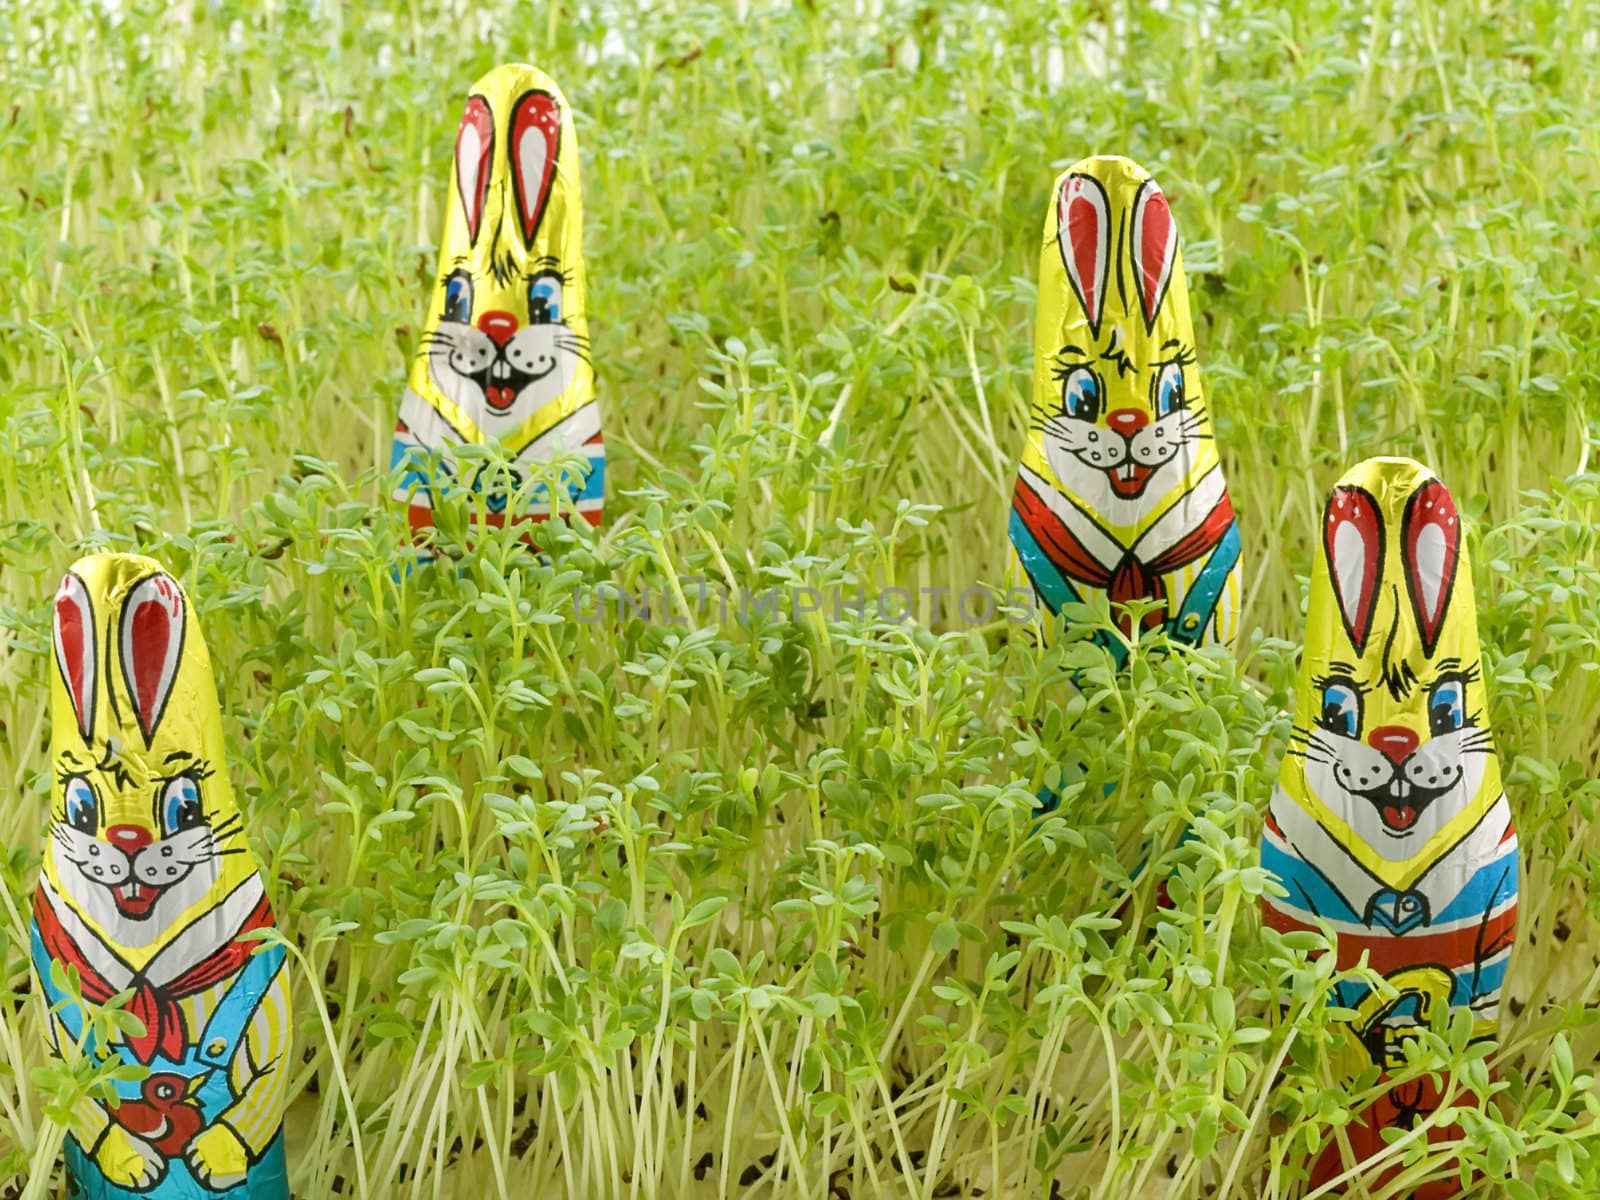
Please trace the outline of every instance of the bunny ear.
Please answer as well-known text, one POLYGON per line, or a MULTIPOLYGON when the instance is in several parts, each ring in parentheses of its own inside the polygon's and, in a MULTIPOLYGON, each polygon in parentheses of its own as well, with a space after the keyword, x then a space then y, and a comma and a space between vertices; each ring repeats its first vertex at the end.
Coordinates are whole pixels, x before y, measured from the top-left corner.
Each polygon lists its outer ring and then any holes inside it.
POLYGON ((561 113, 558 101, 548 92, 536 90, 524 94, 514 105, 510 128, 510 152, 513 188, 525 243, 531 244, 547 204, 560 146, 561 113))
POLYGON ((131 589, 123 607, 120 623, 120 649, 124 679, 148 747, 171 695, 184 642, 184 597, 176 582, 163 572, 146 577, 131 589))
POLYGON ((1382 521, 1376 502, 1370 494, 1358 487, 1338 487, 1330 495, 1325 511, 1324 545, 1333 586, 1345 629, 1358 656, 1363 654, 1371 630, 1381 574, 1384 543, 1382 521))
POLYGON ((1443 483, 1435 479, 1425 483, 1414 492, 1408 501, 1402 520, 1402 547, 1407 588, 1422 639, 1425 656, 1431 657, 1437 644, 1449 604, 1459 557, 1460 523, 1453 499, 1443 483))
POLYGON ((53 637, 57 664, 73 705, 80 734, 86 743, 90 742, 94 726, 97 680, 94 620, 92 606, 86 586, 78 576, 70 572, 62 580, 54 599, 53 637))
POLYGON ((1086 174, 1071 174, 1064 182, 1058 198, 1058 244, 1071 286, 1087 316, 1092 336, 1098 337, 1111 256, 1110 249, 1111 228, 1108 198, 1100 181, 1086 174))
POLYGON ((494 135, 492 114, 487 101, 482 96, 474 95, 467 102, 457 134, 455 153, 456 180, 460 197, 467 220, 470 240, 475 243, 481 222, 488 189, 494 135))
POLYGON ((1164 193, 1152 178, 1142 184, 1134 202, 1132 222, 1132 250, 1134 275, 1147 327, 1152 330, 1166 294, 1174 265, 1177 242, 1176 228, 1164 193))

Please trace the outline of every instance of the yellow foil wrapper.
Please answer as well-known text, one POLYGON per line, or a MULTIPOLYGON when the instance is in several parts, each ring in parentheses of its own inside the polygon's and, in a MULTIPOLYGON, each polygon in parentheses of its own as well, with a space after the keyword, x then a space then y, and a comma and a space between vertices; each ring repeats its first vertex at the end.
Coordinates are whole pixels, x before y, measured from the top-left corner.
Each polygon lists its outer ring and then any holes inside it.
MULTIPOLYGON (((1265 920, 1282 932, 1332 926, 1341 970, 1365 957, 1397 993, 1389 998, 1359 983, 1341 983, 1336 1002, 1356 1012, 1342 1066, 1349 1081, 1373 1064, 1385 1072, 1402 1064, 1405 1038, 1447 1006, 1468 1010, 1479 1038, 1495 1036, 1499 998, 1514 939, 1518 885, 1518 846, 1489 724, 1469 558, 1455 502, 1445 485, 1423 465, 1401 457, 1363 461, 1340 478, 1326 502, 1315 559, 1293 732, 1268 813, 1262 859, 1289 894, 1266 899, 1265 920)), ((1392 1089, 1351 1128, 1351 1144, 1362 1159, 1382 1148, 1381 1128, 1405 1129, 1439 1103, 1437 1087, 1425 1080, 1392 1089)), ((1333 1149, 1320 1161, 1314 1182, 1325 1182, 1342 1170, 1333 1149)), ((1418 1195, 1454 1196, 1450 1188, 1418 1195)))
POLYGON ((1115 603, 1156 600, 1142 627, 1164 629, 1174 640, 1194 645, 1233 641, 1239 606, 1239 533, 1215 447, 1196 359, 1195 338, 1175 221, 1160 187, 1141 166, 1123 157, 1102 156, 1080 160, 1057 177, 1043 228, 1029 437, 1021 458, 1009 522, 1015 570, 1050 615, 1101 590, 1115 603))
POLYGON ((101 553, 75 562, 54 596, 50 824, 34 909, 32 952, 39 993, 48 1004, 67 1003, 48 1020, 55 1051, 84 1042, 84 1012, 63 988, 66 967, 78 972, 83 998, 98 1005, 125 991, 133 993, 127 1008, 146 1028, 103 1044, 89 1036, 87 1053, 147 1068, 144 1080, 116 1083, 117 1103, 83 1099, 73 1110, 65 1152, 75 1195, 90 1200, 208 1196, 285 1200, 288 1195, 281 1127, 289 1075, 292 1028, 284 951, 248 935, 274 923, 228 779, 219 709, 206 648, 188 598, 176 580, 151 558, 101 553))
POLYGON ((557 510, 600 524, 603 506, 605 457, 588 340, 578 139, 569 104, 553 80, 535 67, 513 64, 496 67, 472 85, 455 139, 439 265, 419 347, 411 366, 395 435, 390 465, 401 471, 395 498, 407 502, 413 528, 432 526, 434 501, 455 487, 482 494, 489 523, 545 519, 557 510), (456 455, 457 446, 492 442, 500 443, 515 460, 510 478, 456 455), (529 478, 554 456, 580 454, 586 464, 552 488, 529 478), (430 451, 442 455, 442 466, 431 465, 430 451))

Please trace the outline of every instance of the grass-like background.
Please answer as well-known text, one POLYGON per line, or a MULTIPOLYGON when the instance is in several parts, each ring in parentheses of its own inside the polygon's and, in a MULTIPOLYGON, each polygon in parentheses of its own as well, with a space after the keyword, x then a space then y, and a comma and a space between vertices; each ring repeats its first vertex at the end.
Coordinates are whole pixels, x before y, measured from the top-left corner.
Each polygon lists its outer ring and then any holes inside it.
MULTIPOLYGON (((88 547, 145 548, 185 578, 219 672, 234 777, 294 960, 301 1066, 290 1124, 295 1191, 302 1196, 1289 1196, 1316 1140, 1351 1109, 1328 1068, 1327 962, 1259 930, 1256 838, 1283 742, 1303 590, 1322 494, 1344 467, 1371 453, 1413 454, 1439 470, 1469 517, 1492 712, 1524 853, 1523 906, 1492 1104, 1462 1119, 1480 1196, 1592 1196, 1600 934, 1592 892, 1600 751, 1600 197, 1595 3, 1106 3, 701 5, 427 4, 12 4, 0 8, 0 762, 0 1195, 53 1195, 50 1113, 82 1079, 47 1071, 26 969, 26 918, 47 806, 47 600, 70 559, 88 547), (1039 653, 1000 620, 984 629, 821 617, 579 624, 573 595, 603 579, 627 588, 962 586, 1003 578, 1008 485, 1024 431, 1039 232, 1053 174, 1092 152, 1127 152, 1161 179, 1184 237, 1202 367, 1244 539, 1247 638, 1236 655, 1136 656, 1121 679, 1082 643, 1039 653), (606 529, 565 540, 550 567, 492 540, 451 570, 392 575, 405 522, 381 497, 392 420, 433 272, 453 134, 467 83, 507 59, 550 70, 574 104, 583 151, 591 333, 613 467, 606 529), (1069 768, 1063 816, 1032 832, 1031 795, 1069 768), (1176 907, 1157 913, 1151 889, 1170 872, 1176 907), (1157 869, 1127 876, 1146 842, 1157 869)), ((1442 1031, 1418 1052, 1470 1090, 1488 1086, 1479 1053, 1442 1031)), ((1450 1168, 1435 1152, 1379 1196, 1450 1168)))

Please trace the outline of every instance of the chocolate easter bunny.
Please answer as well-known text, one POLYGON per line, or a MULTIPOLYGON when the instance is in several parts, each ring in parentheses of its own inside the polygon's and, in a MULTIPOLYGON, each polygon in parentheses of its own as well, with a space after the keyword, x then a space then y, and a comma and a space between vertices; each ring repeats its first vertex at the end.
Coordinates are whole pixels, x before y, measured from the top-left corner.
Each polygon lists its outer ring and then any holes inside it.
POLYGON ((151 558, 99 553, 77 561, 63 579, 54 600, 50 823, 34 907, 32 957, 39 995, 53 1010, 47 1024, 57 1054, 70 1043, 99 1059, 114 1058, 150 1072, 143 1079, 116 1083, 117 1102, 82 1099, 72 1113, 64 1151, 73 1200, 288 1199, 282 1125, 290 1070, 292 1028, 284 949, 246 936, 274 921, 232 794, 210 661, 191 605, 179 583, 151 558), (52 964, 76 969, 84 999, 97 1004, 131 991, 128 1007, 145 1032, 96 1045, 79 1006, 57 987, 52 964))
MULTIPOLYGON (((1371 1064, 1386 1072, 1402 1063, 1404 1039, 1445 1005, 1470 1010, 1475 1037, 1491 1040, 1496 1034, 1499 998, 1514 939, 1518 888, 1518 846, 1489 724, 1470 566, 1455 501, 1429 469, 1404 458, 1375 458, 1359 464, 1340 479, 1327 500, 1313 573, 1293 732, 1267 816, 1261 859, 1288 892, 1266 900, 1265 921, 1283 932, 1332 926, 1341 970, 1366 958, 1398 993, 1389 1000, 1360 983, 1341 984, 1336 1002, 1356 1012, 1342 1066, 1350 1080, 1371 1064)), ((1391 1089, 1348 1130, 1358 1160, 1383 1148, 1382 1128, 1406 1128, 1439 1105, 1437 1086, 1427 1078, 1391 1089)), ((1342 1171, 1337 1147, 1329 1147, 1315 1167, 1313 1183, 1324 1183, 1342 1171)), ((1457 1195, 1456 1184, 1431 1185, 1416 1194, 1429 1200, 1457 1195)))
POLYGON ((1043 231, 1030 431, 1014 489, 1010 525, 1015 567, 1050 615, 1100 590, 1116 604, 1139 599, 1159 602, 1142 623, 1186 644, 1232 643, 1239 609, 1239 532, 1216 450, 1196 362, 1195 338, 1176 226, 1163 191, 1143 168, 1126 158, 1100 155, 1075 163, 1056 179, 1043 231))
POLYGON ((525 475, 559 454, 574 452, 588 459, 586 468, 564 482, 558 508, 599 525, 603 513, 605 456, 588 342, 578 142, 569 104, 552 79, 534 67, 514 64, 495 67, 472 86, 456 136, 438 269, 419 348, 412 363, 393 441, 391 466, 402 470, 394 498, 406 502, 414 530, 433 526, 433 501, 453 487, 482 493, 489 524, 546 519, 558 504, 543 485, 535 486, 516 512, 508 512, 525 475), (503 476, 484 484, 481 465, 464 461, 454 451, 463 444, 499 442, 514 458, 509 488, 503 476), (439 469, 429 465, 430 450, 443 456, 439 469))

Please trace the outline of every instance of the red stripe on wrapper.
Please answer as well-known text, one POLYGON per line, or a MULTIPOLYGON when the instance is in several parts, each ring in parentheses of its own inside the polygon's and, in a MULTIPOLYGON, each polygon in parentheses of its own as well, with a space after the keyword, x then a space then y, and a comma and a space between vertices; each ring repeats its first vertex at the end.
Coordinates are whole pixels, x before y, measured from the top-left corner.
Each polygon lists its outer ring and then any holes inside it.
MULTIPOLYGON (((1369 966, 1386 976, 1422 964, 1438 965, 1448 971, 1454 972, 1492 957, 1510 946, 1514 938, 1517 906, 1513 905, 1488 921, 1437 934, 1378 935, 1366 936, 1345 932, 1338 932, 1336 964, 1341 971, 1353 967, 1365 952, 1369 956, 1369 966)), ((1319 931, 1315 925, 1299 920, 1275 905, 1264 906, 1264 923, 1280 932, 1319 931)))

